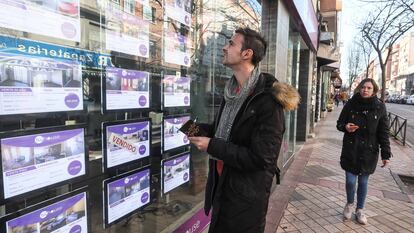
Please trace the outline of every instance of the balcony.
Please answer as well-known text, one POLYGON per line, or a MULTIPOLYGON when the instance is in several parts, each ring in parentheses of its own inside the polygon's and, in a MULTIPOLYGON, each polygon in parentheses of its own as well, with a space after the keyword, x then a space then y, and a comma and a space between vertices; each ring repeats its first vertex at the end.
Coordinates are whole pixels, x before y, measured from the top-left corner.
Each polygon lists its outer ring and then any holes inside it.
POLYGON ((333 44, 334 38, 334 32, 321 32, 320 37, 320 43, 323 43, 329 45, 333 44))

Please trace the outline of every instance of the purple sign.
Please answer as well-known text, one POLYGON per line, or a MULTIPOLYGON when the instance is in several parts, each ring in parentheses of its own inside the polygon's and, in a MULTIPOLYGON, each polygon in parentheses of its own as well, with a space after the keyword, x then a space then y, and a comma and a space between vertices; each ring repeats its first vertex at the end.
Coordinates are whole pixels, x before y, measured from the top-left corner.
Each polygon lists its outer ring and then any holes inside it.
POLYGON ((71 93, 67 95, 64 100, 65 101, 65 105, 72 109, 77 107, 79 105, 80 101, 79 97, 75 94, 73 93, 71 93))
POLYGON ((188 121, 189 119, 190 121, 190 116, 187 116, 183 117, 179 117, 168 119, 166 119, 164 120, 170 124, 179 125, 184 123, 188 121))
POLYGON ((189 103, 189 98, 190 97, 186 96, 184 98, 184 103, 187 104, 189 103))
POLYGON ((165 162, 164 166, 176 166, 176 165, 181 163, 189 159, 190 154, 188 153, 184 154, 182 156, 176 157, 175 158, 165 162))
POLYGON ((142 156, 146 151, 146 147, 143 145, 142 144, 139 148, 139 152, 142 156))
POLYGON ((126 177, 118 180, 116 180, 108 184, 109 188, 109 189, 113 189, 116 187, 123 187, 131 185, 131 184, 140 182, 141 179, 147 176, 149 177, 150 172, 149 169, 145 169, 147 170, 144 170, 126 177))
POLYGON ((143 204, 147 202, 149 198, 149 194, 146 192, 144 193, 143 193, 141 197, 141 201, 143 204))
POLYGON ((186 181, 187 181, 189 176, 187 172, 185 172, 183 176, 183 180, 186 181))
POLYGON ((150 77, 148 72, 133 70, 123 69, 119 68, 107 67, 106 70, 107 76, 114 75, 117 77, 121 77, 125 79, 142 79, 150 77))
POLYGON ((211 218, 211 214, 210 213, 207 217, 206 214, 205 216, 204 209, 202 208, 199 210, 189 219, 175 230, 174 229, 173 233, 182 233, 186 232, 190 233, 200 233, 204 231, 208 226, 210 223, 211 218))
POLYGON ((76 160, 72 161, 68 166, 68 173, 73 176, 78 174, 82 169, 82 163, 80 161, 76 160))
POLYGON ((71 130, 67 130, 41 134, 36 134, 25 136, 2 139, 1 142, 2 145, 6 145, 18 147, 42 147, 51 145, 64 142, 74 137, 79 136, 83 139, 84 137, 84 129, 75 129, 71 130))
POLYGON ((145 106, 147 102, 147 100, 145 96, 141 95, 139 98, 139 105, 141 106, 145 106))
POLYGON ((63 35, 64 35, 69 38, 74 38, 76 35, 77 34, 75 26, 68 22, 64 22, 61 26, 61 28, 63 35))
POLYGON ((76 225, 74 226, 70 229, 69 233, 81 233, 82 231, 82 229, 80 225, 76 225))
POLYGON ((145 121, 145 122, 134 123, 122 124, 118 125, 110 126, 107 127, 107 131, 121 135, 125 134, 129 134, 137 132, 144 129, 148 129, 149 123, 149 121, 145 121))
POLYGON ((146 55, 148 50, 146 46, 144 45, 140 45, 139 50, 141 54, 142 55, 146 55))

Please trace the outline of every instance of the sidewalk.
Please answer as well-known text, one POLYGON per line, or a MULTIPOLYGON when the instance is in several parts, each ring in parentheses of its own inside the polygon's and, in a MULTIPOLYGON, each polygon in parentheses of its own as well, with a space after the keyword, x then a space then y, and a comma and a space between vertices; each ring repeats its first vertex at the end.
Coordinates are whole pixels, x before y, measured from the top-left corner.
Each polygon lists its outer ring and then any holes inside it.
POLYGON ((352 221, 344 222, 342 215, 343 208, 346 202, 345 189, 345 174, 339 164, 343 133, 336 130, 336 122, 342 107, 338 107, 317 125, 316 138, 308 141, 298 153, 282 180, 282 182, 271 196, 267 218, 266 233, 283 232, 397 232, 414 232, 414 194, 407 191, 397 174, 403 175, 414 176, 414 149, 407 147, 403 147, 391 139, 392 154, 391 165, 387 168, 377 167, 376 172, 370 176, 368 194, 365 207, 368 218, 368 225, 361 225, 356 222, 354 215, 352 221))

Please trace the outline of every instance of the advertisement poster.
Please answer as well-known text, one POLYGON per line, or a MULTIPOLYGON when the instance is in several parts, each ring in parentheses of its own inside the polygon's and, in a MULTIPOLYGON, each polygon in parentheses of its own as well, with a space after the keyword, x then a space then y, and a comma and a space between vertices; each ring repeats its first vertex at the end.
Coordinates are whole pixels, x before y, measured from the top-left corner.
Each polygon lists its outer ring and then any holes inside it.
POLYGON ((4 198, 9 198, 21 194, 80 176, 85 174, 85 158, 84 129, 69 130, 15 137, 1 139, 1 151, 3 175, 4 193, 4 198))
POLYGON ((164 77, 163 84, 163 88, 164 100, 163 98, 164 107, 171 107, 190 106, 190 86, 191 78, 189 77, 179 77, 172 75, 167 75, 164 77))
POLYGON ((79 0, 15 0, 0 0, 0 27, 8 28, 26 32, 39 34, 56 38, 79 42, 81 37, 80 22, 80 7, 79 0))
POLYGON ((164 137, 163 135, 164 151, 165 151, 176 148, 186 145, 189 145, 189 141, 186 135, 180 131, 179 132, 179 128, 181 128, 183 124, 189 120, 190 120, 190 116, 185 116, 183 117, 178 117, 174 118, 164 119, 164 137))
POLYGON ((106 187, 107 191, 107 202, 108 224, 113 222, 134 211, 150 202, 150 172, 148 168, 144 170, 136 173, 121 179, 108 183, 106 187))
POLYGON ((145 122, 133 123, 108 126, 106 130, 107 130, 107 158, 107 166, 108 168, 112 167, 132 161, 137 160, 144 157, 149 156, 150 148, 150 144, 149 140, 150 134, 150 125, 148 121, 145 122))
POLYGON ((190 55, 188 49, 188 40, 187 36, 182 35, 179 33, 167 30, 165 33, 165 37, 164 56, 165 62, 189 67, 190 65, 190 55))
POLYGON ((80 64, 76 62, 45 58, 25 56, 18 56, 0 53, 0 115, 20 114, 31 113, 51 112, 68 111, 83 110, 82 73, 80 64))
POLYGON ((164 161, 163 166, 163 193, 166 193, 183 184, 189 181, 190 167, 190 155, 191 154, 187 153, 183 155, 176 157, 170 160, 164 161))
POLYGON ((165 9, 166 15, 171 18, 189 27, 191 27, 191 4, 192 0, 166 0, 166 4, 165 9))
POLYGON ((116 8, 114 5, 109 5, 105 10, 106 16, 106 49, 132 55, 148 58, 149 56, 149 24, 147 21, 143 20, 136 16, 125 12, 116 8))
POLYGON ((111 68, 107 67, 106 70, 106 109, 109 110, 130 109, 149 108, 149 73, 141 71, 131 70, 116 68, 111 68))
POLYGON ((47 233, 51 232, 56 233, 79 233, 88 232, 87 215, 87 206, 86 193, 81 193, 74 196, 29 213, 6 222, 7 233, 15 233, 19 232, 26 233, 47 233))

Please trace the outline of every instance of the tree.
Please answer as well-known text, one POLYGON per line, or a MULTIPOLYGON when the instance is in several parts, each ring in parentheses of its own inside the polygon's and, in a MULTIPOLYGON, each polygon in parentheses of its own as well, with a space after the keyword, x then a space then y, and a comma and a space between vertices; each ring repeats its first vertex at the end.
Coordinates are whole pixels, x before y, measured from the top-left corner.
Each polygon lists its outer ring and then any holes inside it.
POLYGON ((372 47, 377 54, 381 71, 381 98, 383 101, 385 97, 386 81, 386 64, 389 59, 392 52, 393 45, 397 42, 400 37, 402 36, 414 26, 414 11, 412 11, 412 3, 414 0, 379 0, 381 1, 376 1, 378 5, 377 9, 369 13, 365 22, 360 25, 360 29, 362 33, 363 38, 372 45, 372 47))
POLYGON ((365 68, 365 78, 368 78, 369 72, 369 66, 371 58, 371 55, 373 51, 373 48, 371 44, 364 38, 360 38, 356 43, 360 50, 363 58, 363 64, 365 68))
POLYGON ((349 88, 351 88, 352 84, 358 76, 361 70, 361 63, 360 63, 362 52, 359 47, 358 45, 359 44, 354 42, 352 47, 349 48, 348 53, 347 60, 349 76, 349 88))

